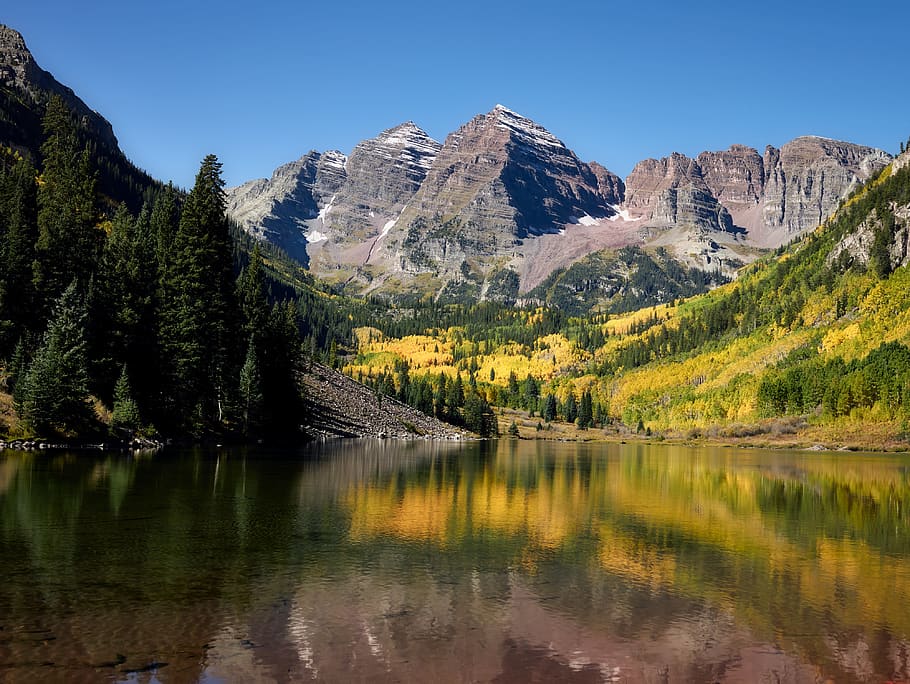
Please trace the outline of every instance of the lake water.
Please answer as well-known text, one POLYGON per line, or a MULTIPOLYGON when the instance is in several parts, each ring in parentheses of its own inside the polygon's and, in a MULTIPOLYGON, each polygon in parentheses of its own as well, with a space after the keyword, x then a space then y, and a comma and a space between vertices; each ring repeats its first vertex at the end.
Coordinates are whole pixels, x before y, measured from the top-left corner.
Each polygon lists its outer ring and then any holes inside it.
POLYGON ((352 682, 877 682, 910 680, 910 457, 640 445, 580 445, 505 441, 467 444, 352 441, 293 452, 239 451, 161 453, 152 456, 0 453, 0 682, 66 681, 209 682, 305 681, 352 682))

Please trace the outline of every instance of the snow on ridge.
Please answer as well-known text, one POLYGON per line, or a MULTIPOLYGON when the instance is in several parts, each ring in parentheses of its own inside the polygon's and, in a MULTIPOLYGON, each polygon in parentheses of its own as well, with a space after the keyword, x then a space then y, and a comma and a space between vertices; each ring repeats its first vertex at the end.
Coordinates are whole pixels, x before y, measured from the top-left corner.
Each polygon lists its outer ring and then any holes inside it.
POLYGON ((497 103, 493 111, 498 127, 513 131, 524 142, 528 144, 556 148, 565 149, 565 145, 549 131, 535 122, 497 103))
POLYGON ((357 147, 364 152, 372 156, 391 161, 397 161, 425 172, 431 167, 442 145, 432 138, 412 122, 407 122, 382 132, 377 137, 362 142, 357 147))
POLYGON ((305 235, 306 239, 308 243, 314 243, 322 241, 328 240, 328 236, 324 233, 317 230, 313 230, 306 234, 305 235))
POLYGON ((336 150, 331 150, 322 154, 320 161, 324 165, 342 169, 345 169, 347 161, 347 156, 336 150))

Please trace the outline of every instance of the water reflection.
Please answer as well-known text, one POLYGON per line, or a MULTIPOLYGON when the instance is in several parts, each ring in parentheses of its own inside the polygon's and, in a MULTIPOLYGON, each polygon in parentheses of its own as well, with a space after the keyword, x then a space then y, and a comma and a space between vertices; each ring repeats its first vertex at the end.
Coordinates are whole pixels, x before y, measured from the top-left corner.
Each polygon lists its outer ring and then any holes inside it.
POLYGON ((725 682, 880 681, 910 679, 910 462, 904 457, 611 445, 351 442, 291 454, 256 451, 184 452, 149 457, 0 454, 0 678, 4 681, 381 681, 536 681, 725 682))

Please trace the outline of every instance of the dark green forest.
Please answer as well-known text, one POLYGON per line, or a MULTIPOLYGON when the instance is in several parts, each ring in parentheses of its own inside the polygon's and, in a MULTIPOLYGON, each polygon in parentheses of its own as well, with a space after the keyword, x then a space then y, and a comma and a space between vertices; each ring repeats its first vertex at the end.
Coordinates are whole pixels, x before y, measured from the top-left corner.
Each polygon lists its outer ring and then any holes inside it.
MULTIPOLYGON (((44 120, 40 170, 20 155, 6 154, 0 168, 0 358, 7 360, 6 382, 25 431, 38 435, 90 436, 106 430, 92 398, 111 411, 111 428, 120 435, 286 434, 296 432, 300 418, 300 399, 294 371, 300 357, 300 324, 294 289, 267 275, 261 252, 254 248, 241 259, 226 214, 220 162, 211 154, 202 161, 194 187, 187 193, 153 183, 141 188, 120 188, 135 201, 112 203, 110 195, 102 195, 95 151, 61 99, 51 97, 44 120)), ((312 329, 326 324, 307 322, 312 329)))

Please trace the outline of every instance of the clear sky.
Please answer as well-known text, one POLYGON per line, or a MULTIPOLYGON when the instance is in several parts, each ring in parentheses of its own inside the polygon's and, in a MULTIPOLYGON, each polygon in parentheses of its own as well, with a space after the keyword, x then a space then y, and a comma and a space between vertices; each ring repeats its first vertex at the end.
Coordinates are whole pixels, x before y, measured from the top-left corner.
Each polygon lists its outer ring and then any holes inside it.
POLYGON ((762 149, 808 133, 881 147, 893 153, 910 134, 909 50, 910 4, 904 0, 831 0, 693 1, 467 0, 437 3, 425 0, 224 1, 220 2, 94 0, 90 2, 10 0, 0 13, 0 21, 22 32, 38 63, 110 120, 127 156, 158 178, 189 186, 205 153, 219 155, 228 185, 270 175, 275 167, 313 149, 350 151, 357 142, 409 119, 440 140, 470 118, 500 103, 543 124, 586 161, 595 160, 625 177, 638 160, 678 151, 692 155, 741 143, 762 149))

